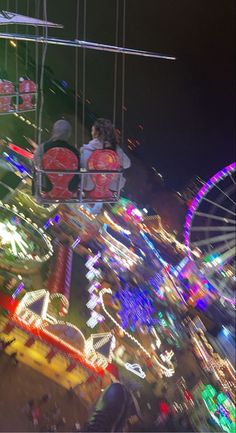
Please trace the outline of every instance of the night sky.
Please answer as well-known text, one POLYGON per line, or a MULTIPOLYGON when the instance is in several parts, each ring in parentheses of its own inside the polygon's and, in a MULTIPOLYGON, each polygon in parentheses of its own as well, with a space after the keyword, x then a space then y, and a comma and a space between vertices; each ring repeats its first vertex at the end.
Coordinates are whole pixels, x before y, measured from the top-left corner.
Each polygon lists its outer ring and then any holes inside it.
MULTIPOLYGON (((138 139, 141 144, 136 153, 148 166, 153 166, 163 174, 168 184, 174 188, 181 189, 191 176, 197 174, 206 179, 235 158, 234 153, 235 132, 234 127, 235 108, 234 75, 234 2, 230 0, 126 0, 126 47, 167 53, 177 57, 176 62, 130 56, 126 56, 126 78, 125 83, 126 93, 125 136, 138 139), (139 124, 143 124, 144 130, 140 131, 139 124)), ((91 108, 98 116, 112 118, 113 106, 113 78, 114 54, 91 51, 86 51, 86 97, 91 100, 91 108)), ((86 40, 114 44, 115 40, 115 0, 87 0, 86 40)), ((65 30, 52 30, 49 34, 72 39, 75 35, 75 20, 76 0, 48 0, 48 18, 64 24, 65 30)), ((66 80, 74 87, 74 49, 49 46, 46 63, 53 68, 56 78, 66 80)), ((119 80, 118 89, 117 126, 120 127, 121 108, 120 95, 121 83, 119 80)), ((83 40, 83 0, 80 0, 80 19, 79 38, 83 40)), ((79 50, 79 88, 82 89, 82 50, 79 50)), ((122 17, 120 17, 119 43, 122 41, 122 17)), ((121 57, 119 57, 119 72, 121 69, 121 57)), ((124 2, 120 1, 120 11, 124 2)))

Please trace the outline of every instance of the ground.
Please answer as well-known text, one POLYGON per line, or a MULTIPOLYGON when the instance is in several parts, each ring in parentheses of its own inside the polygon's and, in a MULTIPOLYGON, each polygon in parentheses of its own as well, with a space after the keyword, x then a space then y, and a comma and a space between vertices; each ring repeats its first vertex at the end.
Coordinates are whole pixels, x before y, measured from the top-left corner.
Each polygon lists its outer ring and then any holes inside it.
MULTIPOLYGON (((33 431, 33 426, 32 422, 24 412, 24 408, 28 401, 33 399, 37 402, 45 393, 49 393, 52 397, 50 401, 40 407, 41 414, 39 425, 34 431, 40 431, 46 427, 46 419, 47 415, 49 419, 49 424, 53 424, 52 414, 49 414, 55 402, 61 411, 60 416, 66 418, 66 424, 62 431, 73 431, 73 426, 75 421, 79 421, 82 426, 87 421, 88 415, 88 409, 81 398, 77 395, 72 398, 69 397, 65 389, 26 365, 19 362, 17 366, 12 363, 7 355, 1 353, 0 360, 0 396, 5 395, 0 401, 0 431, 8 432, 12 431, 25 432, 33 431)), ((153 381, 155 380, 148 374, 148 381, 137 378, 130 374, 126 371, 122 371, 122 377, 129 389, 133 391, 135 397, 138 403, 143 421, 138 428, 142 431, 145 426, 152 426, 152 431, 156 431, 153 423, 157 417, 158 413, 158 401, 162 398, 166 398, 171 406, 177 395, 177 387, 173 385, 173 381, 176 385, 177 380, 186 370, 186 365, 189 367, 189 374, 192 370, 195 375, 194 382, 202 378, 201 370, 198 366, 194 356, 186 349, 183 353, 178 356, 179 366, 175 375, 171 379, 153 381), (166 384, 166 392, 163 393, 163 385, 166 384), (183 359, 186 361, 183 365, 183 359)), ((80 390, 77 389, 78 395, 80 390)), ((195 384, 192 382, 191 386, 195 384)))
POLYGON ((65 417, 66 423, 63 431, 73 431, 75 421, 79 421, 82 425, 87 421, 88 411, 82 400, 77 396, 69 397, 65 389, 36 371, 22 363, 15 365, 10 361, 9 356, 2 353, 0 356, 0 396, 0 431, 5 432, 20 432, 43 431, 42 428, 47 426, 46 418, 48 414, 48 419, 49 426, 54 423, 51 412, 54 404, 56 403, 60 410, 60 417, 65 417), (32 422, 24 411, 24 408, 29 400, 34 399, 37 403, 43 394, 51 394, 51 400, 40 407, 40 418, 38 427, 34 427, 32 422))

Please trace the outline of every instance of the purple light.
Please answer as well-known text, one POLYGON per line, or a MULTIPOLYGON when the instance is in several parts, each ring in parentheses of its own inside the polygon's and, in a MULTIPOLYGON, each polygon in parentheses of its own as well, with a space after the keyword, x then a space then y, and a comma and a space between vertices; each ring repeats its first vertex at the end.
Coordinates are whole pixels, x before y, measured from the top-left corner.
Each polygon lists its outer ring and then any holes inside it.
POLYGON ((57 225, 60 221, 60 215, 58 214, 56 214, 54 218, 54 221, 57 225))
POLYGON ((236 302, 233 300, 227 297, 222 296, 224 297, 223 298, 225 301, 230 303, 230 304, 235 306, 236 304, 236 302))
POLYGON ((72 248, 74 248, 79 244, 80 240, 81 240, 79 236, 78 236, 72 245, 72 248))
POLYGON ((21 282, 16 289, 12 295, 12 298, 15 299, 19 293, 23 290, 24 286, 25 285, 21 282))
POLYGON ((236 162, 234 162, 227 166, 223 169, 218 172, 205 183, 200 190, 193 200, 188 211, 185 224, 184 235, 185 244, 188 250, 188 255, 191 255, 190 246, 190 230, 193 216, 197 209, 199 204, 202 199, 211 188, 213 188, 214 184, 221 180, 229 174, 236 170, 236 162))

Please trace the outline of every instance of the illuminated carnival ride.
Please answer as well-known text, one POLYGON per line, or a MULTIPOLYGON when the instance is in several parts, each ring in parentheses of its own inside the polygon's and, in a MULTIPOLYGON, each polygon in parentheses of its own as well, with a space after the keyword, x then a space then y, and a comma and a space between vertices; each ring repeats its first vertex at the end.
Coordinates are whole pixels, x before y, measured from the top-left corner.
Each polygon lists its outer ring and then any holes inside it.
POLYGON ((191 203, 190 203, 185 225, 185 243, 188 254, 191 260, 195 261, 201 273, 217 291, 219 295, 229 299, 231 304, 235 304, 233 293, 236 281, 234 271, 236 263, 235 228, 235 209, 236 203, 235 199, 236 185, 236 163, 232 163, 218 172, 205 183, 191 203))
POLYGON ((25 270, 31 270, 40 265, 51 257, 53 253, 53 250, 50 237, 46 234, 44 230, 36 224, 33 220, 17 209, 15 205, 8 205, 10 204, 0 202, 0 247, 1 267, 8 269, 12 268, 13 270, 22 269, 22 273, 25 270))

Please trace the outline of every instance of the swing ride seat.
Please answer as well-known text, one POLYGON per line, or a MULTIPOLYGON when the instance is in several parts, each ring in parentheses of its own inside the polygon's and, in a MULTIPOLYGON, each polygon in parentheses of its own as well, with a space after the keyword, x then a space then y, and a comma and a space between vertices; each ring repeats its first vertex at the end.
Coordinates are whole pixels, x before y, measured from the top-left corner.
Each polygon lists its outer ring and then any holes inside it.
MULTIPOLYGON (((116 173, 110 174, 91 174, 91 180, 95 187, 90 191, 86 191, 86 197, 88 198, 97 200, 98 199, 110 199, 114 197, 115 191, 111 191, 109 188, 114 181, 118 181, 116 182, 119 183, 119 179, 116 173)), ((102 170, 116 170, 120 169, 120 163, 118 155, 114 151, 110 150, 95 150, 91 155, 88 160, 88 170, 95 170, 98 172, 102 170)))
POLYGON ((31 79, 25 79, 20 82, 18 87, 14 85, 14 83, 8 80, 0 80, 0 114, 13 114, 18 112, 33 111, 36 109, 37 99, 37 85, 31 79))
POLYGON ((29 79, 25 79, 19 83, 19 95, 23 102, 18 105, 18 109, 21 111, 33 110, 34 109, 36 105, 37 85, 31 80, 29 79))
POLYGON ((58 170, 63 172, 61 173, 49 173, 46 175, 51 184, 51 190, 44 192, 44 197, 52 199, 66 199, 73 198, 77 193, 69 190, 69 185, 71 181, 75 175, 72 173, 66 174, 62 171, 72 170, 77 171, 79 164, 78 157, 70 150, 65 148, 55 147, 47 151, 43 156, 42 161, 42 165, 44 170, 58 170))
POLYGON ((5 113, 12 112, 13 110, 13 106, 11 105, 12 95, 13 95, 15 91, 14 88, 14 84, 10 81, 6 80, 2 80, 4 81, 0 82, 0 113, 5 113))
POLYGON ((35 166, 34 171, 35 197, 38 202, 42 204, 62 203, 94 203, 98 202, 105 203, 114 203, 118 201, 120 196, 120 188, 123 170, 119 169, 120 165, 119 159, 115 152, 108 150, 104 151, 94 151, 92 157, 89 158, 88 165, 89 170, 78 171, 78 159, 74 153, 70 150, 65 148, 58 148, 56 147, 49 150, 43 155, 41 168, 35 166), (86 191, 83 186, 86 185, 88 178, 92 179, 94 186, 93 191, 86 191), (78 186, 74 192, 70 191, 70 183, 76 175, 78 186), (113 183, 115 178, 116 191, 110 191, 109 186, 113 183), (95 161, 97 152, 98 162, 95 161), (47 183, 51 184, 49 189, 47 183))

